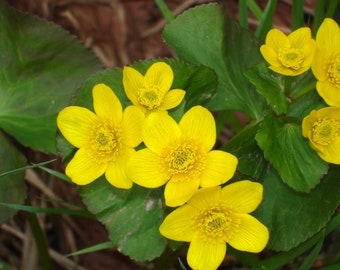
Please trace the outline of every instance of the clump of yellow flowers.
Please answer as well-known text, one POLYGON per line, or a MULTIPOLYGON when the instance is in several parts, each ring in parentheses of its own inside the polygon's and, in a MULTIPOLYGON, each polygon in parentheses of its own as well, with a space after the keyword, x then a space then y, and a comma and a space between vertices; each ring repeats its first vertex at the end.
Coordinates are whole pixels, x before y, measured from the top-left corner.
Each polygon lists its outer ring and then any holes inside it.
POLYGON ((147 188, 155 188, 165 185, 165 204, 170 207, 179 207, 167 216, 160 227, 160 232, 163 236, 173 240, 191 242, 187 257, 189 265, 194 269, 215 270, 221 263, 226 253, 226 243, 239 250, 253 252, 261 252, 265 247, 269 238, 269 231, 262 223, 250 215, 262 201, 263 189, 261 184, 245 180, 222 187, 220 186, 232 178, 236 170, 238 159, 232 154, 219 150, 213 150, 216 140, 216 125, 213 115, 203 106, 195 106, 189 109, 177 123, 167 111, 179 105, 184 99, 185 91, 181 89, 171 89, 174 77, 171 67, 166 62, 156 62, 150 66, 144 76, 132 67, 124 67, 122 79, 126 95, 132 103, 124 109, 111 88, 104 84, 94 85, 92 91, 94 112, 86 108, 75 106, 65 107, 57 116, 57 125, 62 134, 77 150, 74 156, 66 167, 66 173, 77 185, 86 185, 103 175, 111 185, 117 188, 130 189, 134 183, 147 188), (135 150, 143 141, 145 148, 135 150))
POLYGON ((268 32, 265 43, 260 49, 263 57, 270 64, 269 68, 282 75, 297 76, 311 68, 312 72, 316 79, 316 89, 318 93, 329 106, 318 110, 313 110, 309 115, 304 118, 302 125, 302 133, 304 137, 308 138, 311 146, 324 161, 335 164, 340 164, 340 29, 338 24, 332 19, 326 18, 320 26, 317 32, 315 42, 311 37, 309 28, 303 27, 296 30, 287 36, 278 29, 273 29, 268 32))

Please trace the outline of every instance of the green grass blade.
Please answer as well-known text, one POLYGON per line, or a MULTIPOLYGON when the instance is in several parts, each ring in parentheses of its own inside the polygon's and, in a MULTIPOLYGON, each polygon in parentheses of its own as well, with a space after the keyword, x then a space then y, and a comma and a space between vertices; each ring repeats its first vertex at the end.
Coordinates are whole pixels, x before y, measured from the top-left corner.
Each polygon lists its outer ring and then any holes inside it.
POLYGON ((42 269, 48 270, 52 270, 53 269, 52 264, 51 258, 50 258, 48 250, 48 246, 43 232, 41 228, 37 217, 36 214, 30 212, 26 212, 25 214, 31 228, 36 244, 38 251, 42 269))
POLYGON ((30 165, 19 168, 9 171, 5 172, 0 174, 0 177, 11 174, 21 171, 23 171, 29 169, 40 167, 53 162, 57 160, 58 159, 52 159, 52 160, 40 163, 30 165))
POLYGON ((0 202, 0 205, 14 209, 23 211, 34 214, 41 213, 51 214, 66 215, 72 215, 79 216, 91 219, 94 219, 93 215, 87 211, 83 209, 76 210, 76 209, 53 208, 49 208, 45 207, 44 208, 40 207, 36 207, 28 205, 22 205, 16 204, 4 203, 0 202))
POLYGON ((314 19, 312 32, 314 37, 316 36, 317 31, 323 20, 325 15, 325 0, 320 0, 316 1, 316 6, 314 14, 314 19))
POLYGON ((174 19, 174 16, 171 11, 163 0, 155 0, 155 1, 163 16, 168 23, 174 19))
POLYGON ((257 20, 260 20, 261 19, 263 15, 263 11, 262 10, 254 0, 247 0, 247 5, 250 11, 253 13, 257 20))
POLYGON ((47 168, 43 166, 38 166, 38 168, 60 179, 66 181, 64 182, 72 183, 72 182, 69 177, 68 178, 65 174, 55 170, 48 168, 47 168))
POLYGON ((298 270, 307 270, 311 269, 319 254, 322 248, 324 240, 324 236, 315 246, 312 250, 308 257, 307 257, 301 265, 298 270))
POLYGON ((291 2, 293 2, 292 11, 292 30, 295 30, 303 26, 304 20, 304 13, 303 9, 304 5, 304 1, 302 0, 295 0, 291 2))
POLYGON ((66 255, 67 256, 73 256, 85 254, 94 252, 110 248, 114 246, 112 242, 110 241, 106 241, 108 242, 105 242, 86 248, 80 250, 66 255))
POLYGON ((337 8, 337 6, 339 2, 339 0, 330 0, 329 2, 328 0, 327 7, 328 5, 325 17, 332 18, 334 15, 337 8))
POLYGON ((243 28, 248 29, 249 26, 248 21, 248 13, 247 0, 239 0, 238 11, 239 9, 239 23, 243 28))
POLYGON ((269 0, 264 11, 263 15, 260 20, 259 25, 256 30, 255 35, 262 41, 264 41, 267 33, 273 26, 273 19, 275 12, 277 4, 277 0, 269 0))

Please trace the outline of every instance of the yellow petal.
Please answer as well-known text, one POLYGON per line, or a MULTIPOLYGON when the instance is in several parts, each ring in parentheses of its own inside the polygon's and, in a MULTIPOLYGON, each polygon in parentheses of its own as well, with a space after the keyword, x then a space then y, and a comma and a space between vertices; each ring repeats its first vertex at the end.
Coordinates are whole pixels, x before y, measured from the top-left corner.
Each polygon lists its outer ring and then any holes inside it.
POLYGON ((304 118, 302 122, 302 133, 305 138, 310 138, 311 133, 314 122, 318 119, 318 111, 314 110, 310 112, 310 114, 305 117, 304 118))
POLYGON ((227 248, 225 243, 220 243, 216 244, 204 241, 197 236, 195 236, 191 242, 189 248, 187 256, 187 260, 189 265, 192 269, 199 270, 216 270, 222 262, 225 257, 227 248))
POLYGON ((327 58, 322 51, 319 50, 321 49, 316 48, 312 63, 311 65, 312 71, 314 75, 318 81, 322 81, 327 80, 328 76, 326 67, 327 63, 327 58))
POLYGON ((179 127, 175 120, 168 115, 167 112, 153 112, 146 118, 144 127, 143 136, 143 140, 146 146, 153 152, 161 156, 163 149, 168 146, 172 142, 181 136, 181 132, 179 127))
POLYGON ((79 185, 86 185, 92 182, 99 177, 104 174, 108 164, 102 163, 98 163, 94 162, 93 158, 91 153, 82 148, 75 153, 73 158, 66 167, 65 172, 68 177, 70 177, 73 182, 79 185))
POLYGON ((318 81, 316 85, 317 91, 319 94, 329 106, 335 106, 340 107, 340 88, 337 87, 333 84, 327 80, 323 81, 318 81))
POLYGON ((340 137, 337 137, 329 145, 325 146, 322 148, 318 147, 317 152, 321 158, 327 162, 334 164, 340 164, 340 137))
POLYGON ((229 244, 234 248, 241 251, 254 252, 260 252, 264 249, 267 244, 269 237, 269 233, 267 227, 250 215, 246 214, 234 214, 233 219, 239 220, 239 225, 233 231, 233 233, 230 237, 230 234, 226 235, 229 244))
POLYGON ((306 27, 302 27, 292 32, 288 35, 288 38, 290 42, 292 48, 303 49, 306 43, 310 41, 312 39, 311 35, 311 31, 310 28, 306 27))
POLYGON ((141 143, 142 139, 142 134, 143 126, 145 118, 144 114, 138 107, 134 106, 129 106, 124 110, 123 114, 123 118, 121 123, 122 139, 123 144, 124 144, 131 147, 135 147, 139 145, 141 143))
POLYGON ((340 49, 340 30, 338 25, 333 19, 327 18, 326 18, 320 26, 317 32, 316 39, 317 46, 318 46, 321 51, 327 55, 331 56, 333 54, 339 53, 340 49))
POLYGON ((180 127, 183 135, 192 138, 196 141, 199 146, 200 144, 204 151, 208 151, 212 149, 216 141, 216 130, 215 121, 213 116, 210 111, 205 108, 201 106, 194 106, 184 114, 182 118, 179 123, 179 127, 180 127))
POLYGON ((253 182, 246 180, 233 183, 226 186, 222 189, 222 200, 226 206, 236 212, 241 213, 249 213, 254 211, 258 206, 261 202, 263 197, 263 188, 261 184, 253 182))
POLYGON ((161 166, 160 167, 160 162, 159 157, 148 149, 143 149, 136 152, 130 159, 128 163, 128 175, 132 181, 141 186, 149 188, 155 188, 159 187, 163 185, 168 181, 169 177, 163 170, 161 166))
POLYGON ((161 234, 165 237, 172 240, 179 241, 190 242, 195 234, 194 227, 194 218, 197 213, 196 209, 188 205, 183 206, 176 209, 167 216, 164 220, 159 229, 161 234))
POLYGON ((180 89, 173 89, 175 90, 171 90, 166 94, 162 103, 157 109, 162 110, 169 110, 169 109, 177 107, 182 101, 183 100, 185 95, 185 91, 180 89))
POLYGON ((170 66, 167 64, 163 62, 157 62, 153 64, 152 64, 147 71, 144 77, 144 85, 147 87, 154 86, 158 86, 161 91, 165 92, 169 90, 173 82, 173 78, 174 78, 173 72, 170 66))
POLYGON ((128 189, 132 187, 132 180, 128 177, 127 172, 127 170, 128 162, 130 158, 135 152, 136 151, 132 148, 124 148, 119 150, 119 156, 117 156, 116 160, 112 162, 110 162, 105 173, 105 176, 108 182, 115 187, 124 189, 128 189))
POLYGON ((206 155, 205 164, 204 170, 202 171, 201 178, 200 187, 208 187, 220 185, 232 178, 235 172, 238 163, 238 159, 233 155, 229 153, 219 150, 215 150, 210 152, 206 155))
POLYGON ((112 122, 116 125, 120 124, 122 117, 122 108, 121 104, 119 100, 110 87, 104 84, 98 84, 93 87, 93 103, 94 109, 98 117, 108 120, 112 122))
POLYGON ((306 67, 310 68, 313 60, 314 59, 315 51, 315 41, 312 39, 308 40, 310 41, 306 41, 305 46, 302 50, 303 50, 303 55, 304 53, 305 58, 302 64, 302 68, 306 67))
POLYGON ((89 139, 89 134, 92 134, 93 127, 97 120, 97 116, 89 110, 85 108, 76 106, 69 106, 60 111, 57 118, 57 125, 59 129, 65 138, 73 145, 78 148, 88 145, 89 139))
POLYGON ((172 207, 176 207, 182 205, 190 199, 195 193, 198 190, 199 186, 199 179, 191 179, 193 180, 189 180, 181 182, 170 180, 166 185, 164 193, 165 201, 166 205, 172 207))
POLYGON ((260 48, 261 53, 263 57, 271 66, 280 67, 282 66, 282 64, 279 59, 278 56, 277 52, 274 51, 270 46, 266 45, 262 45, 260 48))
POLYGON ((141 74, 135 69, 131 67, 125 66, 123 69, 123 84, 125 92, 127 96, 134 105, 138 105, 139 104, 138 99, 138 94, 137 94, 140 88, 143 88, 143 81, 144 79, 142 74, 141 74))
POLYGON ((280 48, 289 48, 290 46, 290 42, 288 38, 281 30, 277 29, 271 29, 267 34, 265 42, 265 44, 272 48, 276 53, 278 53, 280 48))
POLYGON ((270 66, 269 68, 277 73, 284 75, 291 76, 296 76, 301 74, 305 72, 309 69, 309 66, 304 66, 297 70, 292 69, 290 68, 286 68, 282 66, 280 67, 270 66))
POLYGON ((214 187, 206 188, 202 188, 197 191, 188 202, 188 204, 192 206, 196 209, 203 209, 209 206, 210 205, 214 205, 220 202, 221 198, 221 188, 220 186, 216 186, 214 187))

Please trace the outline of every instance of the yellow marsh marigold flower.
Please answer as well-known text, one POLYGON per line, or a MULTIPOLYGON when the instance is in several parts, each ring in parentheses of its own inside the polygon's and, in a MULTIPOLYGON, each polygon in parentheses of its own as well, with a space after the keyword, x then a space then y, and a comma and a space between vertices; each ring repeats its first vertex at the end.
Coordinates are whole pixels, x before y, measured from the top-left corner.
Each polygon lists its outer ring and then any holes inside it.
POLYGON ((172 207, 178 206, 183 204, 190 199, 200 186, 205 187, 217 186, 224 183, 232 177, 236 169, 238 161, 236 157, 226 152, 218 150, 211 151, 216 141, 216 130, 214 118, 208 110, 200 106, 195 106, 185 113, 178 124, 165 112, 152 113, 146 118, 144 127, 143 140, 147 148, 137 151, 130 160, 129 165, 129 175, 134 182, 142 186, 150 188, 155 188, 166 184, 164 195, 166 204, 172 207))
POLYGON ((328 18, 323 21, 317 32, 316 39, 316 50, 312 65, 312 71, 317 80, 316 88, 319 94, 329 106, 340 106, 340 29, 338 25, 334 20, 328 18))
POLYGON ((173 71, 169 65, 163 62, 157 62, 151 65, 144 76, 138 71, 131 67, 125 66, 123 70, 123 84, 127 96, 134 105, 142 109, 144 113, 148 113, 152 111, 163 111, 168 110, 177 106, 181 103, 185 95, 185 91, 180 89, 170 89, 172 85, 174 77, 173 71))
POLYGON ((310 68, 315 49, 315 42, 312 38, 310 29, 305 26, 294 31, 287 36, 281 31, 277 29, 273 29, 269 31, 266 37, 265 44, 260 47, 260 50, 265 60, 270 64, 269 68, 280 74, 291 76, 295 76, 301 74, 310 68))
POLYGON ((65 171, 74 183, 81 185, 85 185, 93 181, 105 173, 106 179, 114 186, 120 188, 131 188, 133 182, 127 177, 126 170, 127 162, 131 155, 135 152, 134 148, 141 143, 141 136, 142 124, 144 120, 144 115, 139 109, 133 106, 127 107, 123 112, 121 104, 119 100, 110 88, 104 84, 96 84, 93 89, 93 105, 95 113, 85 108, 77 106, 70 106, 63 109, 59 114, 57 118, 57 125, 64 137, 75 147, 79 148, 72 159, 68 164, 65 171))
POLYGON ((256 219, 248 214, 255 210, 262 200, 263 189, 261 184, 244 180, 226 186, 222 188, 220 186, 200 189, 186 204, 176 209, 167 216, 160 227, 160 233, 167 238, 177 241, 191 242, 188 250, 187 259, 189 266, 196 270, 210 270, 217 269, 225 257, 227 247, 226 243, 238 250, 250 252, 259 252, 263 250, 268 242, 269 234, 268 229, 256 219))
POLYGON ((327 162, 336 164, 340 164, 340 107, 327 107, 317 110, 313 110, 310 114, 303 119, 302 126, 302 130, 303 136, 309 139, 310 144, 313 149, 315 149, 320 157, 327 162))

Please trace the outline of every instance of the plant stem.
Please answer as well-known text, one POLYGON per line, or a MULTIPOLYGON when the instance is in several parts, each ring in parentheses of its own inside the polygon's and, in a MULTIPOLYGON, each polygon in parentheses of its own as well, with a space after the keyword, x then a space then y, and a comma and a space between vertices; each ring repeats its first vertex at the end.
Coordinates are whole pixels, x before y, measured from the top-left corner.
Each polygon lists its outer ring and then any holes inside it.
POLYGON ((174 18, 174 16, 171 11, 168 7, 164 1, 165 0, 155 0, 155 1, 163 16, 168 23, 172 21, 174 18))

